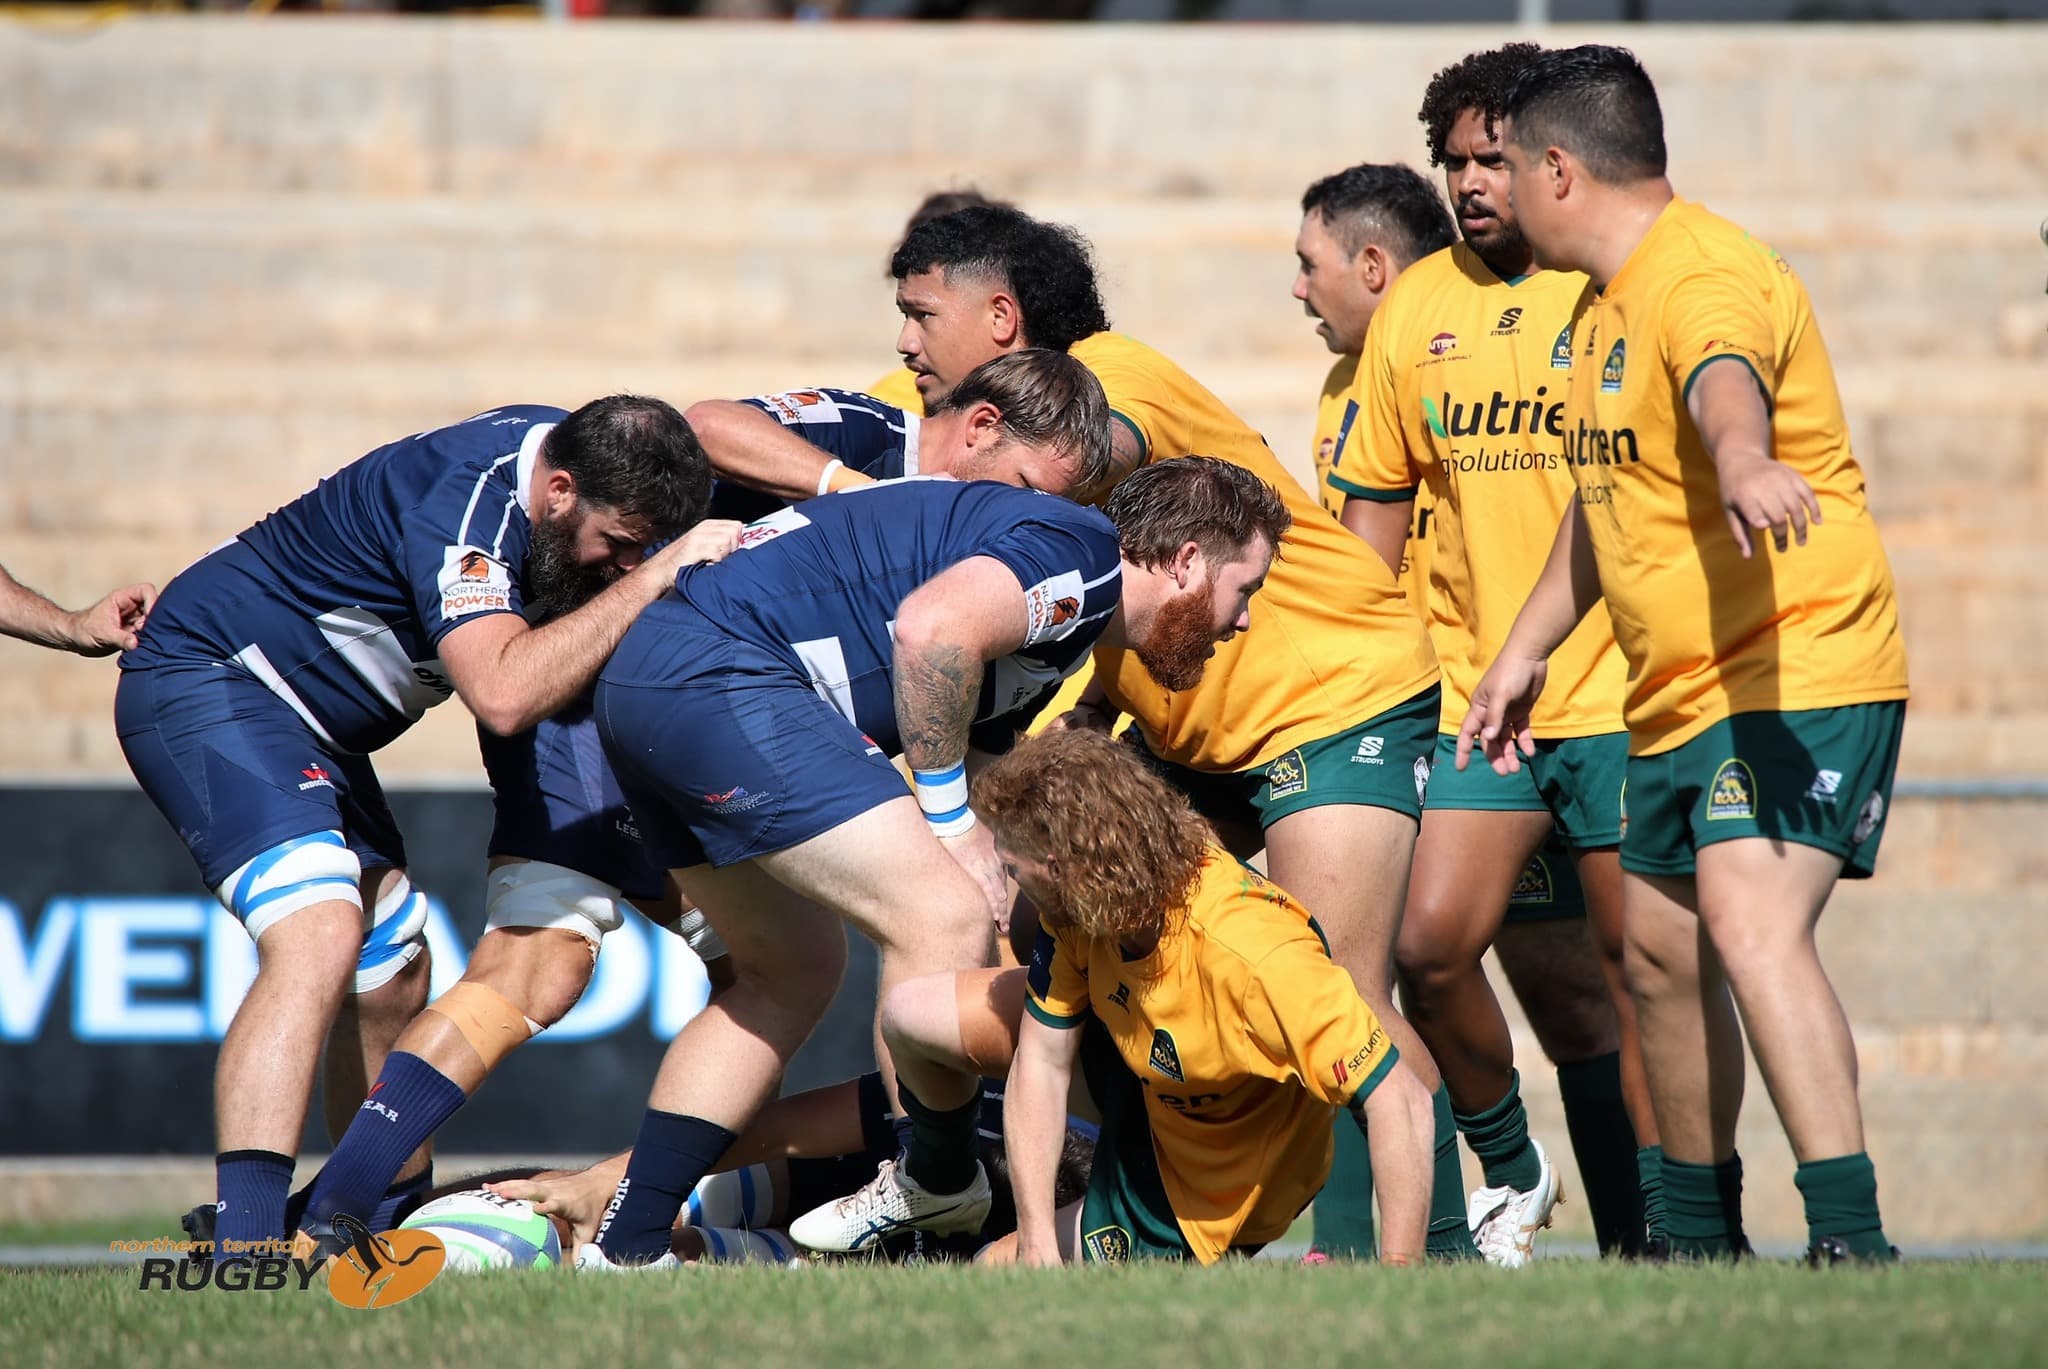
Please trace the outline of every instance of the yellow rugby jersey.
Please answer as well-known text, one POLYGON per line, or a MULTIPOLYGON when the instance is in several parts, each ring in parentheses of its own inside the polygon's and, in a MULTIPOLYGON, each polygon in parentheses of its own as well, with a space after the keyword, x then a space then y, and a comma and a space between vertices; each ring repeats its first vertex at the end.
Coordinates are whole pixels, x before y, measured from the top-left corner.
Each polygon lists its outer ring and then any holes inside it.
POLYGON ((887 404, 922 415, 923 409, 921 398, 915 386, 915 374, 905 365, 895 369, 866 388, 865 393, 887 404))
MULTIPOLYGON (((1587 281, 1577 273, 1539 272, 1511 284, 1497 276, 1461 242, 1408 267, 1373 318, 1352 398, 1357 415, 1339 451, 1329 485, 1338 496, 1399 500, 1422 484, 1434 499, 1428 618, 1443 677, 1442 732, 1455 732, 1469 707, 1472 690, 1496 657, 1548 556, 1576 486, 1562 459, 1564 403, 1571 370, 1570 330, 1587 281)), ((1604 609, 1594 609, 1551 659, 1548 683, 1534 710, 1531 729, 1537 737, 1563 738, 1621 731, 1625 668, 1604 609)))
POLYGON ((1163 759, 1204 771, 1235 772, 1266 764, 1289 750, 1339 732, 1411 698, 1436 681, 1438 669, 1427 638, 1383 561, 1304 492, 1256 432, 1188 374, 1155 350, 1122 335, 1104 332, 1078 342, 1072 350, 1101 380, 1115 418, 1138 436, 1148 461, 1196 454, 1222 458, 1251 471, 1279 491, 1293 518, 1264 586, 1250 606, 1251 629, 1217 648, 1198 687, 1178 695, 1163 689, 1146 674, 1135 653, 1097 648, 1096 671, 1112 701, 1136 719, 1150 748, 1163 759))
POLYGON ((1278 490, 1294 519, 1264 585, 1251 604, 1251 629, 1218 647, 1199 686, 1177 695, 1153 682, 1132 652, 1098 648, 1093 666, 1113 704, 1136 720, 1149 747, 1161 758, 1205 772, 1235 772, 1261 766, 1292 749, 1337 733, 1413 697, 1438 679, 1434 653, 1387 566, 1302 489, 1258 435, 1214 395, 1162 354, 1128 337, 1106 331, 1081 340, 1071 350, 1102 382, 1115 420, 1137 437, 1148 462, 1195 454, 1224 458, 1253 472, 1278 490))
POLYGON ((1629 670, 1627 714, 1632 754, 1655 754, 1677 747, 1719 720, 1744 712, 1806 710, 1907 697, 1906 662, 1891 574, 1866 498, 1863 472, 1853 455, 1832 367, 1802 282, 1772 249, 1699 205, 1674 198, 1605 290, 1591 299, 1574 327, 1576 356, 1564 419, 1566 451, 1599 564, 1601 583, 1629 670), (1812 485, 1823 514, 1804 545, 1775 553, 1768 532, 1753 538, 1754 557, 1743 560, 1722 510, 1712 461, 1684 405, 1694 377, 1709 362, 1749 367, 1771 403, 1773 456, 1812 485))
POLYGON ((1345 494, 1328 483, 1337 451, 1344 441, 1356 411, 1350 395, 1360 358, 1356 354, 1340 357, 1328 373, 1319 396, 1315 429, 1312 437, 1311 452, 1317 494, 1325 509, 1333 516, 1341 516, 1345 494))
POLYGON ((1213 1263, 1232 1246, 1278 1240, 1326 1181, 1332 1155, 1331 1113, 1374 1087, 1399 1056, 1345 970, 1333 964, 1303 905, 1220 848, 1211 846, 1183 923, 1147 956, 1129 961, 1114 943, 1083 938, 1070 930, 1042 931, 1028 976, 1027 1010, 1051 1027, 1074 1028, 1093 1012, 1142 1086, 1158 1169, 1182 1232, 1200 1262, 1213 1263))

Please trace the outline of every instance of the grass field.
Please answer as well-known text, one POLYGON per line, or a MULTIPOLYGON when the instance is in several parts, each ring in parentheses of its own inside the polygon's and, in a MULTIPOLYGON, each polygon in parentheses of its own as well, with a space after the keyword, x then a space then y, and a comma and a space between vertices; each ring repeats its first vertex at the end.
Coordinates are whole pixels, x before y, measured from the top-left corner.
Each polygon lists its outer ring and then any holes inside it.
POLYGON ((1239 1264, 1204 1272, 1166 1267, 1039 1271, 847 1266, 801 1270, 697 1269, 678 1276, 588 1277, 528 1272, 441 1278, 403 1306, 351 1312, 313 1289, 260 1294, 138 1292, 134 1269, 0 1274, 0 1315, 7 1365, 213 1366, 261 1361, 297 1366, 710 1364, 752 1366, 1081 1364, 1093 1369, 1311 1364, 1582 1366, 1591 1365, 2041 1365, 2048 1356, 2048 1267, 2039 1264, 1950 1262, 1821 1274, 1781 1263, 1730 1269, 1625 1268, 1554 1259, 1515 1276, 1477 1268, 1402 1271, 1343 1265, 1307 1270, 1277 1263, 1239 1264))

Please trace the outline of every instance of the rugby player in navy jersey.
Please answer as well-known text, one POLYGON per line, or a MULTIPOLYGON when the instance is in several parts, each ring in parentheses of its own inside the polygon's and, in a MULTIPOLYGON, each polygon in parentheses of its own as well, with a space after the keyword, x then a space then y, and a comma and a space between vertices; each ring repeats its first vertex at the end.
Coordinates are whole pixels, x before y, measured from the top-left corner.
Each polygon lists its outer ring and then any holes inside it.
MULTIPOLYGON (((718 1162, 766 1099, 836 992, 844 962, 843 919, 880 948, 882 990, 911 976, 983 965, 1006 894, 1002 867, 966 801, 969 751, 1003 752, 1049 691, 1100 642, 1133 652, 1164 689, 1195 685, 1217 643, 1241 632, 1289 516, 1275 491, 1244 469, 1201 457, 1158 463, 1126 480, 1103 513, 1038 492, 986 482, 898 479, 795 505, 747 528, 738 553, 716 567, 694 568, 631 629, 600 677, 594 704, 605 745, 648 846, 732 950, 737 982, 687 1025, 666 1054, 625 1175, 581 1267, 672 1263, 669 1233, 686 1194, 718 1162), (910 793, 886 757, 899 750, 913 772, 910 793)), ((966 1072, 897 1096, 909 1123, 903 1208, 891 1224, 943 1233, 980 1227, 988 1207, 988 1179, 974 1152, 979 1082, 966 1072)), ((1074 417, 1101 442, 1108 423, 1100 392, 1089 392, 1074 417)))
MULTIPOLYGON (((565 1016, 588 986, 603 937, 623 920, 628 903, 685 937, 700 957, 712 962, 724 949, 641 846, 636 822, 610 770, 586 693, 531 731, 500 738, 480 729, 481 749, 495 797, 484 932, 459 983, 434 1001, 395 1041, 379 1087, 346 1101, 355 1116, 328 1163, 288 1218, 318 1238, 340 1213, 388 1225, 394 1206, 430 1180, 392 1185, 401 1168, 512 1051, 565 1016), (391 1086, 408 1080, 413 1099, 395 1116, 379 1107, 391 1086)), ((1107 462, 1107 449, 1088 424, 1101 412, 1100 388, 1085 367, 1061 352, 1037 351, 1005 356, 965 378, 950 409, 922 420, 861 396, 833 391, 796 391, 745 401, 745 411, 776 428, 787 422, 864 478, 890 478, 935 469, 994 475, 1065 470, 1084 478, 1107 462)), ((777 495, 744 487, 742 474, 717 482, 710 499, 713 514, 752 519, 784 507, 777 495)), ((722 985, 724 970, 712 964, 713 986, 722 985)))
MULTIPOLYGON (((549 406, 510 406, 390 444, 356 461, 194 564, 167 586, 122 665, 115 720, 125 755, 145 792, 179 832, 210 887, 256 941, 259 972, 222 1043, 216 1074, 218 1246, 285 1237, 287 1191, 320 1047, 346 1006, 354 1028, 334 1031, 329 1087, 360 1099, 397 1033, 425 1003, 424 900, 406 881, 403 845, 368 758, 453 692, 492 733, 521 733, 581 693, 634 618, 687 565, 726 554, 738 527, 699 523, 710 490, 707 462, 681 414, 660 401, 618 394, 569 413, 549 406), (698 524, 653 557, 642 548, 698 524)), ((372 1105, 402 1117, 433 1083, 385 1077, 372 1105)))

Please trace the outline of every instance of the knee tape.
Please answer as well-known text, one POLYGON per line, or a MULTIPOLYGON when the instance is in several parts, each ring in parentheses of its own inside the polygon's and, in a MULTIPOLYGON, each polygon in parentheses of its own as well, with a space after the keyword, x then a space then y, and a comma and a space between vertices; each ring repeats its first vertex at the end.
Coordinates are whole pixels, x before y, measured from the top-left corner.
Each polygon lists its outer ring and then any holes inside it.
POLYGON ((218 899, 244 926, 253 941, 289 914, 319 903, 338 901, 361 907, 360 859, 347 845, 342 832, 329 830, 287 840, 257 855, 233 872, 213 891, 218 899))
POLYGON ((404 872, 399 872, 394 882, 377 901, 368 916, 352 992, 359 995, 381 988, 415 959, 425 947, 424 930, 428 915, 427 897, 413 888, 404 872))
POLYGON ((485 932, 502 928, 524 927, 572 930, 584 936, 595 948, 605 934, 621 925, 625 903, 618 888, 570 869, 540 861, 518 861, 490 871, 487 881, 485 932))
POLYGON ((700 910, 692 906, 685 908, 670 929, 676 935, 680 936, 701 961, 707 963, 728 956, 729 950, 700 910))
POLYGON ((686 1225, 710 1228, 756 1228, 768 1226, 773 1220, 776 1196, 773 1181, 765 1165, 755 1164, 735 1170, 709 1175, 700 1180, 689 1196, 683 1214, 686 1225))
POLYGON ((726 1264, 761 1264, 786 1265, 796 1257, 796 1246, 784 1232, 772 1229, 759 1231, 698 1226, 697 1231, 703 1241, 706 1262, 726 1264))
POLYGON ((465 980, 458 983, 428 1005, 427 1011, 434 1012, 447 1019, 481 1059, 487 1071, 494 1069, 501 1060, 531 1037, 538 1028, 513 1003, 483 984, 465 980))

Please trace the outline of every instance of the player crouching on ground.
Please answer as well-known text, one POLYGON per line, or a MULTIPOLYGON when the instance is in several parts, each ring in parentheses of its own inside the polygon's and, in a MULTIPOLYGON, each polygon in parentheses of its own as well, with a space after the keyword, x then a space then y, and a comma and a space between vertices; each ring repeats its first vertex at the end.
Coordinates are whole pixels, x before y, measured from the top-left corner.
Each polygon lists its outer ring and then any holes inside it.
MULTIPOLYGON (((977 977, 969 993, 952 974, 908 982, 888 996, 882 1022, 900 1078, 922 1094, 930 1076, 1009 1069, 1004 1126, 1017 1214, 1017 1237, 991 1246, 983 1258, 1034 1264, 1157 1257, 1211 1263, 1280 1238, 1325 1182, 1332 1156, 1331 1108, 1348 1108, 1368 1137, 1383 1221, 1381 1260, 1409 1264, 1422 1260, 1433 1163, 1433 1103, 1298 902, 1231 856, 1183 798, 1109 737, 1087 730, 1055 730, 1027 740, 976 779, 973 806, 992 831, 1007 872, 1040 910, 1041 928, 1030 968, 977 977), (1054 1181, 1067 1127, 1068 1096, 1077 1057, 1103 1122, 1086 1196, 1056 1211, 1054 1181), (1003 1022, 1001 983, 1025 979, 1023 1011, 1003 1022), (935 995, 954 1011, 932 1013, 935 995)), ((885 1228, 910 1158, 850 1198, 797 1219, 791 1234, 812 1247, 856 1248, 885 1228)))

